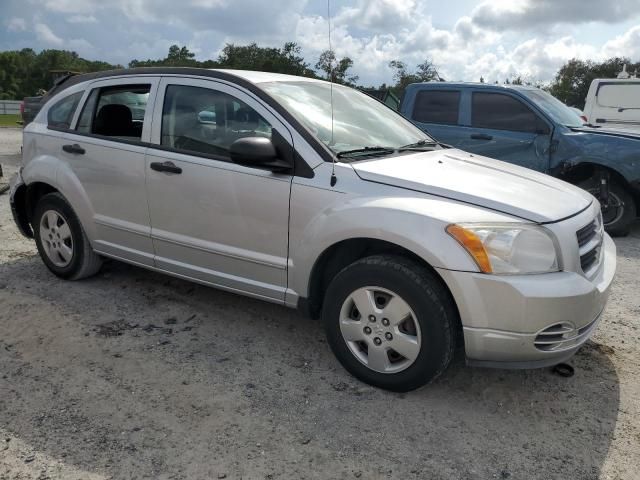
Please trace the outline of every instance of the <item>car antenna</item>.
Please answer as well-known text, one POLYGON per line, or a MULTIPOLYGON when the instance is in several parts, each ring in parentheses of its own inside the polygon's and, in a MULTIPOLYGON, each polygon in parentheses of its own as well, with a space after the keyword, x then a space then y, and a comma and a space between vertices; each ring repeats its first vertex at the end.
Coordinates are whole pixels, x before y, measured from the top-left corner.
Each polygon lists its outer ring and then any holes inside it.
MULTIPOLYGON (((331 122, 331 140, 330 145, 333 145, 334 139, 334 116, 333 93, 333 53, 331 41, 331 19, 330 0, 327 0, 327 7, 328 29, 329 50, 330 54, 329 59, 329 67, 330 93, 331 122)), ((332 170, 330 184, 332 187, 336 185, 337 179, 335 172, 335 167, 336 159, 334 154, 332 161, 332 170)))

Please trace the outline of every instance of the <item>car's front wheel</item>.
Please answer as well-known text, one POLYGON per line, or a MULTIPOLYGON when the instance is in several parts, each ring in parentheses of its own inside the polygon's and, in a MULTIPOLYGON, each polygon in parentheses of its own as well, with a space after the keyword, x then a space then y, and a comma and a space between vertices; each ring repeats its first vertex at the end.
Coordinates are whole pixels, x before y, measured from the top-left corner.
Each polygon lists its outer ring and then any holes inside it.
POLYGON ((456 312, 449 294, 432 272, 420 265, 402 257, 381 255, 364 258, 345 268, 332 281, 326 293, 323 308, 323 319, 329 344, 341 364, 354 376, 367 383, 393 391, 408 391, 419 387, 431 381, 444 371, 452 358, 455 345, 456 312))
POLYGON ((36 206, 32 222, 36 244, 40 255, 46 266, 56 275, 62 278, 76 280, 95 274, 101 268, 102 260, 93 250, 76 214, 63 196, 58 192, 45 195, 39 200, 36 206))
POLYGON ((604 226, 607 232, 613 236, 624 236, 628 234, 631 226, 636 218, 636 207, 635 202, 632 196, 625 188, 615 181, 610 181, 608 188, 608 198, 606 202, 601 198, 600 187, 599 183, 595 179, 591 179, 580 184, 579 186, 595 196, 602 203, 602 214, 604 226))

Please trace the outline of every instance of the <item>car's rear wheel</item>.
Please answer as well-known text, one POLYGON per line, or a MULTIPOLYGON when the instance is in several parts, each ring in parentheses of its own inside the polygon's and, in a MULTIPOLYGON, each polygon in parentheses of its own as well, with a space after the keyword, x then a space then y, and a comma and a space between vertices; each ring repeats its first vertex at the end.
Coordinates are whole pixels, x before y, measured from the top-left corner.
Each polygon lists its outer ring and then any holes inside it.
POLYGON ((420 265, 402 257, 381 255, 362 259, 345 268, 334 278, 326 292, 323 309, 323 319, 329 344, 337 358, 349 372, 364 382, 393 391, 408 391, 419 387, 431 381, 444 371, 452 358, 455 345, 456 312, 449 294, 432 272, 420 265))
POLYGON ((636 207, 634 199, 631 195, 625 188, 615 181, 611 181, 608 186, 608 200, 606 203, 601 197, 600 186, 596 180, 591 179, 580 184, 579 186, 593 195, 602 203, 602 214, 604 227, 608 233, 614 236, 624 236, 628 234, 631 226, 636 217, 636 207))
POLYGON ((84 278, 94 274, 100 269, 102 262, 101 258, 94 252, 75 213, 64 197, 58 193, 51 193, 42 197, 36 205, 32 223, 37 247, 40 255, 46 266, 56 275, 62 278, 74 280, 84 278))

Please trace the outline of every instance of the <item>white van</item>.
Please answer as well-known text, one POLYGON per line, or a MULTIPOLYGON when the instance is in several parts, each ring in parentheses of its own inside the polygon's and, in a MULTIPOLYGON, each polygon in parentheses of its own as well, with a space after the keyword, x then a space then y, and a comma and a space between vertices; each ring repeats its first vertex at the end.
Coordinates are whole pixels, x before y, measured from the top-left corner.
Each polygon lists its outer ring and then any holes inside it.
POLYGON ((640 78, 593 79, 586 100, 584 114, 590 124, 606 127, 623 127, 627 129, 640 130, 640 78))

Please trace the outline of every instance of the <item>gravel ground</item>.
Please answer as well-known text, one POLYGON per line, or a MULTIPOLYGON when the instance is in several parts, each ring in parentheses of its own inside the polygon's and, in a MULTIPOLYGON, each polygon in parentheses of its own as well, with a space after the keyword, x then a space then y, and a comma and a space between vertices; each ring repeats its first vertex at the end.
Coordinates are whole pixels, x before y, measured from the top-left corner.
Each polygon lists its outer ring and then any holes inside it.
MULTIPOLYGON (((329 351, 320 325, 288 309, 185 282, 115 262, 108 262, 97 277, 74 283, 57 280, 40 262, 33 243, 20 236, 11 219, 7 194, 0 201, 0 479, 98 479, 115 478, 204 479, 346 479, 637 479, 640 462, 640 346, 638 276, 640 269, 640 227, 627 238, 617 239, 619 270, 607 311, 594 337, 571 361, 577 372, 572 378, 557 377, 549 370, 505 371, 467 368, 460 355, 437 383, 412 393, 395 395, 357 382, 342 369, 329 351)), ((0 161, 8 172, 16 171, 20 138, 18 130, 0 130, 0 161)))

